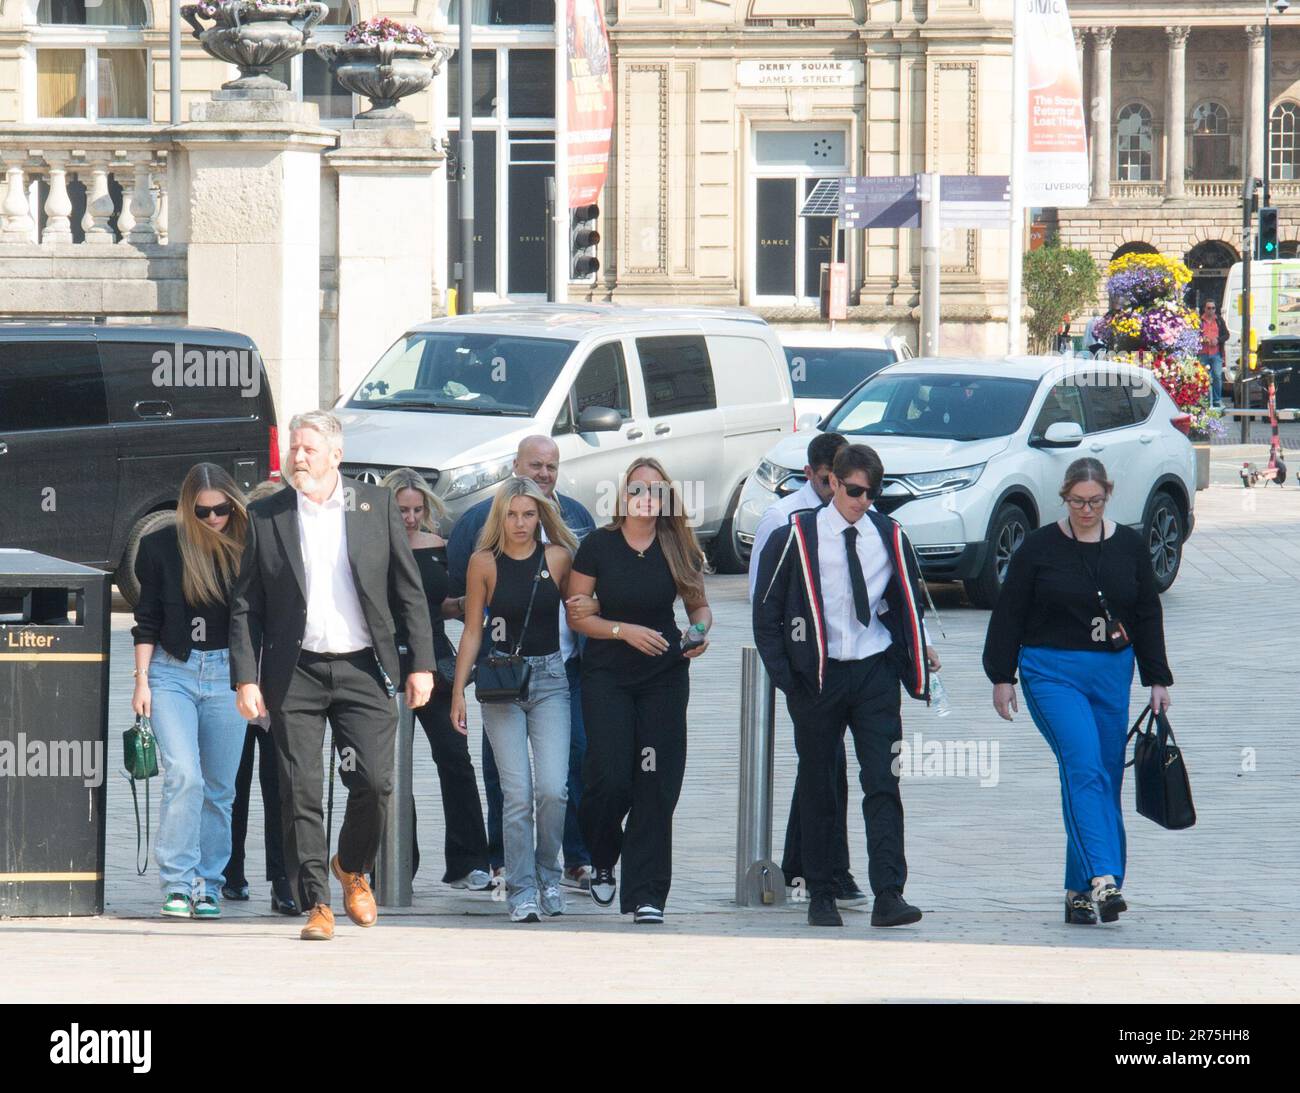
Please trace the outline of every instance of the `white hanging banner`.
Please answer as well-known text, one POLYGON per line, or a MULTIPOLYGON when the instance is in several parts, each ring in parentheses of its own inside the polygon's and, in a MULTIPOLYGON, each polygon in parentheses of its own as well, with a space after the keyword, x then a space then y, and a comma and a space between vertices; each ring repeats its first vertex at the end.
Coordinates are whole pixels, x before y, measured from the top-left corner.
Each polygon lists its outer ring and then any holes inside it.
POLYGON ((1019 207, 1083 207, 1089 203, 1089 172, 1081 75, 1066 0, 1015 0, 1018 10, 1014 30, 1019 62, 1024 68, 1021 94, 1025 95, 1022 155, 1016 181, 1019 207))

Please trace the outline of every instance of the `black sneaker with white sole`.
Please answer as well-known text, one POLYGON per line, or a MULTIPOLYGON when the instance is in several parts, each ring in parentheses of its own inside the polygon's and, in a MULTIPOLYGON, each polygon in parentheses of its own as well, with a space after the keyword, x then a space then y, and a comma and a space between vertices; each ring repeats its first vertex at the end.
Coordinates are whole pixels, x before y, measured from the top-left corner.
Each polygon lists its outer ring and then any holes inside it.
POLYGON ((634 913, 634 924, 642 925, 647 924, 664 924, 664 914, 662 910, 651 905, 643 904, 637 907, 634 913))
POLYGON ((616 883, 613 869, 594 869, 591 878, 589 891, 594 902, 600 907, 609 907, 613 902, 616 891, 616 883))

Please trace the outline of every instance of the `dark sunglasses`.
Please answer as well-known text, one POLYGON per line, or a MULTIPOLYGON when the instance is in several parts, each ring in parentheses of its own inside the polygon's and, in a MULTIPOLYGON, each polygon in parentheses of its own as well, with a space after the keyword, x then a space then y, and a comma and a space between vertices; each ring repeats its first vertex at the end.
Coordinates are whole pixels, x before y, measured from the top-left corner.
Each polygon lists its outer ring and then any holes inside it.
POLYGON ((213 506, 209 506, 195 505, 194 510, 195 516, 200 520, 206 520, 209 516, 214 515, 221 517, 227 517, 233 512, 233 502, 227 501, 213 506))
POLYGON ((865 495, 874 500, 880 496, 880 487, 873 487, 842 483, 843 489, 850 498, 857 499, 865 495))

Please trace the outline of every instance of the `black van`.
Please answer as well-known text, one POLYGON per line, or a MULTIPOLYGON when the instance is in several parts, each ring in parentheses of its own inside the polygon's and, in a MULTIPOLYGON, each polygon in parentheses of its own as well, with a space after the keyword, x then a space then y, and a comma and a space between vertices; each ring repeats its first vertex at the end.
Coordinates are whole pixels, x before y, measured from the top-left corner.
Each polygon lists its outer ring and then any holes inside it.
POLYGON ((0 323, 0 547, 28 549, 113 571, 121 593, 133 605, 138 592, 133 563, 140 538, 173 518, 181 481, 195 463, 206 461, 223 466, 243 489, 279 473, 279 446, 271 392, 257 347, 248 337, 223 330, 175 326, 114 326, 0 323))

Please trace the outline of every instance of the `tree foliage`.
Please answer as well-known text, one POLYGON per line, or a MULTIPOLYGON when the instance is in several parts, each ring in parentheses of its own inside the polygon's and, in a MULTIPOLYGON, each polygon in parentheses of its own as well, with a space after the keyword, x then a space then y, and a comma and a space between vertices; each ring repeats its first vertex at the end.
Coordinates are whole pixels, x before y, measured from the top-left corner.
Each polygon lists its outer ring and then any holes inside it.
POLYGON ((1095 261, 1087 250, 1060 247, 1057 236, 1053 236, 1041 247, 1024 255, 1023 279, 1028 304, 1033 313, 1027 322, 1031 352, 1048 352, 1052 349, 1055 337, 1065 316, 1077 314, 1095 301, 1100 281, 1100 272, 1095 261))

